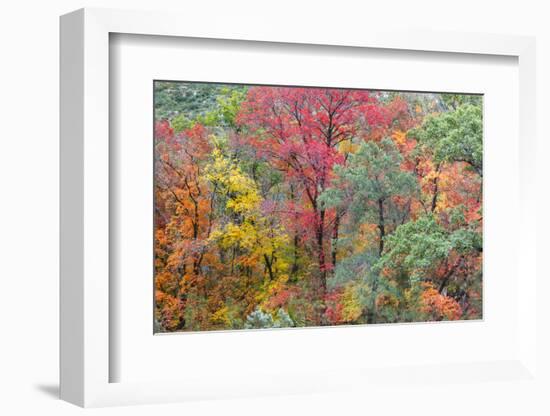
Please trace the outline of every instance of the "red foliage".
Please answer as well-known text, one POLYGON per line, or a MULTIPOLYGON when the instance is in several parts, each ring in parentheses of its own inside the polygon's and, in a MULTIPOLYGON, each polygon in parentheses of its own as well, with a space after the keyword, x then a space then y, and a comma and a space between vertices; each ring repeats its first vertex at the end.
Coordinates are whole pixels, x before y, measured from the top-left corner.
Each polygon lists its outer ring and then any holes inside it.
POLYGON ((327 306, 325 314, 326 319, 332 324, 340 324, 344 322, 343 315, 343 303, 341 302, 342 290, 336 290, 329 293, 325 296, 325 303, 327 306))
POLYGON ((345 163, 345 158, 338 148, 339 144, 353 139, 361 132, 387 131, 395 116, 404 110, 401 103, 395 104, 395 108, 385 108, 369 91, 360 90, 322 89, 318 88, 252 87, 237 117, 237 123, 247 137, 247 142, 254 147, 257 157, 268 161, 273 166, 284 172, 287 182, 293 184, 298 191, 294 201, 289 201, 287 211, 293 224, 298 223, 303 230, 309 230, 307 237, 317 254, 322 287, 327 272, 334 267, 326 260, 327 239, 333 227, 337 227, 334 209, 326 209, 319 204, 318 197, 331 184, 333 165, 345 163))
POLYGON ((264 305, 267 310, 274 311, 278 310, 279 308, 283 308, 287 306, 288 301, 293 297, 298 296, 300 291, 297 287, 285 287, 276 293, 266 301, 264 305))

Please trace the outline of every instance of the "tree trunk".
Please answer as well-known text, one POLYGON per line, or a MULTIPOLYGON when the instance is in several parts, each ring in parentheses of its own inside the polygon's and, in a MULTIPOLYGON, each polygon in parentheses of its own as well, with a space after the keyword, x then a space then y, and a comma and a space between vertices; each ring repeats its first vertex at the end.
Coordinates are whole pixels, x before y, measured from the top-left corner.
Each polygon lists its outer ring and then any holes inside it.
POLYGON ((340 216, 339 212, 336 212, 335 222, 334 225, 332 239, 331 258, 332 256, 332 269, 334 270, 336 266, 337 260, 337 247, 339 235, 339 228, 340 216))
POLYGON ((267 270, 268 270, 268 272, 270 280, 274 280, 274 275, 272 267, 272 264, 273 260, 270 260, 266 253, 265 255, 264 253, 264 258, 267 270))
POLYGON ((325 214, 325 210, 321 210, 319 213, 319 223, 317 233, 317 240, 318 256, 320 275, 319 289, 320 291, 319 295, 323 299, 326 292, 326 262, 324 248, 324 236, 325 232, 324 225, 325 214))
POLYGON ((432 182, 434 187, 431 205, 431 212, 434 213, 437 206, 438 192, 439 192, 438 187, 439 175, 441 168, 441 163, 438 163, 436 167, 436 175, 433 180, 432 182))
POLYGON ((317 243, 319 267, 319 279, 317 287, 318 293, 318 299, 320 302, 320 307, 318 308, 317 325, 321 325, 323 324, 326 308, 325 302, 326 288, 326 262, 324 248, 324 235, 325 231, 324 226, 325 214, 325 210, 321 210, 319 213, 319 222, 317 232, 317 243))
POLYGON ((294 234, 293 245, 293 262, 291 270, 291 276, 295 276, 298 270, 298 246, 299 240, 297 231, 296 230, 294 234))
POLYGON ((385 231, 385 222, 383 206, 384 199, 382 198, 378 198, 379 221, 378 225, 380 237, 379 242, 379 256, 381 256, 384 248, 384 238, 386 234, 385 231))
MULTIPOLYGON (((295 228, 293 242, 293 262, 291 270, 291 276, 294 277, 298 270, 298 251, 299 237, 298 232, 295 228)), ((295 202, 295 198, 294 185, 290 184, 290 197, 293 202, 295 202)), ((294 213, 294 219, 296 225, 298 221, 298 215, 296 211, 294 213)))

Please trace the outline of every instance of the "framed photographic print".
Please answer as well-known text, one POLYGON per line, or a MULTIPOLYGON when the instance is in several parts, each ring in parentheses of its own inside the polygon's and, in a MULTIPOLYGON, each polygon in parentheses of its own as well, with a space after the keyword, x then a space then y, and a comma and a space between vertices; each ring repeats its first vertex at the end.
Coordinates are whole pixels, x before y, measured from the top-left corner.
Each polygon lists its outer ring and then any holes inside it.
POLYGON ((171 14, 86 9, 61 17, 61 397, 82 407, 281 394, 370 391, 377 398, 389 394, 387 386, 408 398, 413 384, 448 386, 466 392, 476 388, 488 397, 497 397, 503 389, 536 388, 536 292, 534 200, 528 198, 534 167, 534 41, 530 38, 473 34, 426 33, 350 28, 328 38, 315 26, 281 32, 274 27, 241 26, 246 36, 234 34, 228 24, 209 29, 171 14))

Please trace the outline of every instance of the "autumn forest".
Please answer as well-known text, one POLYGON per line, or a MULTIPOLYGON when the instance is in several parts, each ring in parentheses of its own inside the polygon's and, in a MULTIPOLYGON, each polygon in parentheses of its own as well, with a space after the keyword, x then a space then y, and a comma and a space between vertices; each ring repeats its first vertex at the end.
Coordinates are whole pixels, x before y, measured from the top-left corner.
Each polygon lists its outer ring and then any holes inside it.
POLYGON ((482 227, 483 141, 482 96, 472 95, 319 88, 256 86, 154 81, 155 227, 154 250, 155 272, 155 332, 272 328, 482 319, 482 227))

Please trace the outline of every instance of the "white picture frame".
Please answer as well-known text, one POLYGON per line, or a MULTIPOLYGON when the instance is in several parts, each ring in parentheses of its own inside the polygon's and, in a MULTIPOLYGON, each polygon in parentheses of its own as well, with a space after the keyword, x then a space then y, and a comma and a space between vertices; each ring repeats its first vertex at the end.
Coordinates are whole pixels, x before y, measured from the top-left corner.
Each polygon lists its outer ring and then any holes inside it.
POLYGON ((310 45, 330 45, 335 47, 374 48, 460 54, 504 55, 517 58, 519 67, 519 129, 520 197, 519 240, 516 248, 522 276, 517 295, 519 330, 518 354, 508 360, 495 362, 489 361, 467 364, 445 363, 423 366, 421 362, 414 372, 420 381, 429 383, 437 379, 436 375, 447 370, 476 386, 498 399, 497 389, 488 389, 482 382, 487 374, 498 375, 511 384, 540 383, 536 358, 537 338, 536 279, 536 231, 534 178, 536 153, 535 118, 535 42, 533 38, 503 35, 406 31, 389 26, 384 30, 345 27, 329 35, 312 24, 304 28, 285 28, 285 32, 265 21, 260 25, 244 20, 240 23, 220 21, 210 26, 203 25, 200 20, 187 19, 176 14, 98 9, 83 9, 61 17, 61 311, 60 368, 61 378, 60 398, 83 407, 190 400, 200 398, 232 397, 274 394, 337 391, 355 386, 393 383, 393 379, 403 377, 403 372, 385 368, 370 371, 330 370, 322 383, 320 374, 282 374, 263 383, 228 384, 225 379, 216 384, 203 379, 134 383, 110 383, 109 365, 115 358, 109 348, 110 303, 109 290, 110 263, 109 258, 109 194, 111 161, 109 155, 109 36, 114 33, 310 45))

